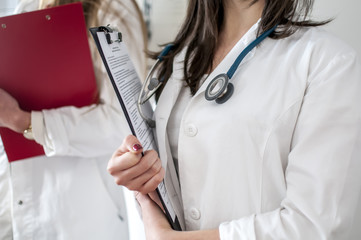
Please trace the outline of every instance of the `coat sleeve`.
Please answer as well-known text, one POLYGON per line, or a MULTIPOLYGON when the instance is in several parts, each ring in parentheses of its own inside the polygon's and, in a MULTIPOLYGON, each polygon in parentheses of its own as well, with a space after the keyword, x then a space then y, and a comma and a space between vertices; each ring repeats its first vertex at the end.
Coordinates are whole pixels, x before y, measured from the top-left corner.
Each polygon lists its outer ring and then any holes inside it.
MULTIPOLYGON (((80 108, 69 106, 37 112, 32 112, 32 125, 35 140, 43 146, 47 156, 61 155, 85 157, 96 157, 111 153, 119 146, 126 135, 131 134, 130 130, 107 74, 96 48, 90 38, 90 44, 95 72, 100 95, 100 103, 80 108)), ((106 1, 102 2, 103 9, 99 12, 98 20, 100 25, 105 25, 109 23, 123 33, 123 38, 134 66, 141 80, 144 75, 146 63, 145 48, 144 24, 135 2, 131 0, 125 1, 106 1)))
POLYGON ((269 212, 257 214, 222 224, 219 227, 221 239, 255 239, 259 240, 268 239, 347 239, 354 219, 360 193, 361 183, 361 69, 359 60, 355 54, 348 52, 336 56, 322 66, 313 65, 310 69, 308 84, 295 128, 288 158, 288 164, 284 174, 287 187, 286 195, 279 208, 269 212))

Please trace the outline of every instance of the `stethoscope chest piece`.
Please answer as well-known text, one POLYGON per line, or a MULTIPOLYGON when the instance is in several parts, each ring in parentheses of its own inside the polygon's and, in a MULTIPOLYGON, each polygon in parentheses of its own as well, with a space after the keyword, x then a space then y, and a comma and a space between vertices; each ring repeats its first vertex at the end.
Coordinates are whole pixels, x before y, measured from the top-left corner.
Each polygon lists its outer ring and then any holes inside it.
POLYGON ((211 101, 215 100, 218 104, 221 104, 227 101, 232 95, 234 91, 234 87, 232 83, 229 82, 229 78, 227 74, 226 73, 222 73, 222 74, 217 75, 208 85, 205 92, 205 96, 206 100, 211 101))

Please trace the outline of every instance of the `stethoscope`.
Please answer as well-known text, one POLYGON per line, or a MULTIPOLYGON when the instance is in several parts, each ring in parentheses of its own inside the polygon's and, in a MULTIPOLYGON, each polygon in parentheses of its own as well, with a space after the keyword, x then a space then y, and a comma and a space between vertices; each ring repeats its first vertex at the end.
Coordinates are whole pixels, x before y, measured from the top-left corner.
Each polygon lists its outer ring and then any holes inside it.
MULTIPOLYGON (((226 73, 222 73, 213 78, 206 88, 205 93, 205 99, 209 101, 215 100, 215 103, 222 104, 229 100, 232 95, 234 91, 234 87, 230 80, 239 66, 242 61, 252 49, 262 42, 265 39, 277 28, 277 25, 262 34, 249 44, 239 55, 226 73)), ((141 106, 149 100, 155 93, 163 83, 162 79, 159 81, 156 77, 152 77, 159 65, 162 60, 166 56, 173 46, 174 45, 170 44, 163 49, 157 58, 156 63, 152 67, 147 76, 145 82, 142 86, 141 92, 138 99, 138 109, 140 114, 150 127, 155 128, 155 121, 147 117, 143 112, 141 106)))

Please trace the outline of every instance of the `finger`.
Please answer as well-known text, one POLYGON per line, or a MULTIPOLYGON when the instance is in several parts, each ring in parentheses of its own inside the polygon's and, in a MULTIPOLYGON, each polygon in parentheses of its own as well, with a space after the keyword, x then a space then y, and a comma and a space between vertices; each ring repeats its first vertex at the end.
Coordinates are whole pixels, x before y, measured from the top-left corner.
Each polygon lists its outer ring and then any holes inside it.
POLYGON ((134 197, 137 198, 138 194, 141 194, 137 191, 133 191, 134 197))
MULTIPOLYGON (((139 176, 140 176, 145 173, 150 169, 157 167, 157 171, 154 172, 154 174, 159 171, 159 163, 161 164, 160 160, 156 151, 152 150, 149 150, 145 152, 143 157, 140 158, 140 162, 139 160, 136 166, 135 164, 134 167, 130 168, 127 169, 124 174, 131 176, 133 177, 131 178, 135 178, 139 176), (158 160, 158 163, 159 161, 158 165, 154 165, 158 160)), ((148 180, 150 178, 149 176, 148 180)))
MULTIPOLYGON (((145 152, 145 156, 140 159, 140 162, 131 167, 127 169, 121 170, 119 166, 116 168, 110 168, 109 170, 114 177, 115 181, 118 185, 122 185, 126 187, 130 190, 135 190, 137 191, 151 179, 155 176, 160 173, 162 166, 161 162, 156 151, 152 150, 145 152)), ((122 156, 118 158, 128 155, 134 155, 130 153, 127 153, 122 156)), ((130 161, 130 158, 126 158, 126 161, 130 161)), ((146 188, 142 191, 148 191, 148 188, 146 188)), ((133 164, 132 162, 128 164, 133 164)), ((123 168, 125 165, 123 163, 123 168)), ((149 190, 154 190, 153 188, 149 190)))
POLYGON ((141 192, 135 191, 134 190, 134 195, 139 204, 145 203, 143 202, 145 201, 149 201, 151 200, 148 195, 140 193, 141 192))
POLYGON ((141 157, 142 147, 140 143, 136 137, 132 135, 128 135, 123 141, 123 142, 120 146, 113 154, 109 162, 108 163, 107 169, 110 174, 114 176, 118 171, 121 171, 130 167, 134 165, 139 161, 141 157), (133 153, 133 155, 125 154, 127 153, 133 153))
POLYGON ((132 170, 129 174, 129 170, 128 172, 123 172, 125 171, 137 165, 137 164, 141 159, 142 156, 140 154, 136 155, 132 153, 128 152, 127 152, 120 156, 112 157, 108 163, 107 170, 111 175, 115 177, 116 176, 125 178, 132 179, 138 176, 140 174, 134 173, 133 174, 134 170, 132 170))
POLYGON ((139 193, 136 198, 141 208, 142 212, 142 217, 145 227, 146 234, 148 233, 146 232, 151 232, 150 226, 157 228, 170 230, 172 228, 171 227, 164 213, 160 207, 147 195, 145 194, 139 193))
MULTIPOLYGON (((141 155, 135 155, 132 153, 127 152, 120 156, 114 157, 109 161, 108 166, 108 172, 113 176, 117 175, 130 180, 138 177, 148 171, 150 169, 155 168, 157 170, 153 169, 154 174, 153 175, 157 173, 161 164, 160 160, 156 151, 152 150, 145 151, 143 158, 141 155), (156 165, 154 165, 156 161, 160 162, 156 165)), ((150 180, 151 176, 145 177, 146 178, 143 182, 137 185, 142 185, 145 181, 150 180)))
POLYGON ((141 207, 149 204, 157 208, 158 208, 160 207, 156 205, 158 204, 152 200, 148 194, 143 194, 139 192, 135 195, 136 199, 137 200, 141 207))
MULTIPOLYGON (((162 166, 161 162, 158 157, 158 160, 154 162, 152 166, 151 166, 144 172, 140 174, 135 178, 130 181, 131 182, 128 186, 128 188, 132 190, 136 190, 140 189, 140 187, 147 183, 147 182, 161 171, 162 166)), ((131 175, 127 175, 128 177, 126 178, 129 178, 129 176, 134 176, 134 172, 132 167, 131 169, 127 170, 127 174, 133 174, 131 175)), ((143 161, 143 160, 144 159, 140 160, 143 161)))
POLYGON ((146 194, 155 190, 158 186, 163 180, 165 175, 165 171, 164 168, 161 168, 159 172, 150 179, 143 185, 139 188, 139 192, 146 194))
POLYGON ((140 204, 138 200, 138 198, 139 196, 137 195, 141 194, 141 193, 137 191, 133 191, 133 194, 135 199, 138 204, 139 206, 140 204))
POLYGON ((128 135, 123 141, 119 148, 116 151, 113 155, 112 157, 122 155, 127 152, 131 152, 137 154, 141 154, 143 148, 141 144, 137 138, 133 135, 128 135))

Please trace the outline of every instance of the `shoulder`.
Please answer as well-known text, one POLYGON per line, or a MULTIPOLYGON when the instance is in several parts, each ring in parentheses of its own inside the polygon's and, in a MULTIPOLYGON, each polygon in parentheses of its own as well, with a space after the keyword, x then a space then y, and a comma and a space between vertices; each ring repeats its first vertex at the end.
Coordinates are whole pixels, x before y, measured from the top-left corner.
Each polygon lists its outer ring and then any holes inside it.
POLYGON ((320 27, 313 28, 310 28, 300 31, 300 41, 306 42, 309 48, 305 48, 305 53, 309 59, 308 72, 308 93, 312 92, 312 89, 320 87, 325 88, 326 84, 332 86, 338 86, 334 88, 339 90, 344 89, 351 87, 359 90, 361 81, 361 64, 360 59, 355 49, 354 49, 341 39, 320 27))
POLYGON ((292 55, 294 59, 298 59, 296 62, 307 68, 309 80, 317 75, 324 72, 329 74, 332 73, 336 74, 337 71, 345 70, 346 66, 356 69, 361 67, 359 57, 355 49, 354 49, 341 39, 326 30, 322 27, 306 27, 300 29, 289 37, 280 40, 278 44, 286 51, 288 55, 292 55))
POLYGON ((324 27, 309 27, 305 28, 302 28, 285 40, 294 42, 302 47, 304 54, 310 54, 312 58, 316 58, 320 60, 324 59, 328 60, 339 57, 349 56, 353 58, 357 58, 357 51, 341 39, 330 32, 326 31, 324 27))

